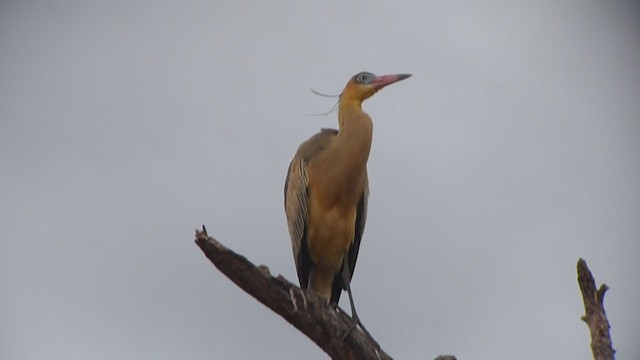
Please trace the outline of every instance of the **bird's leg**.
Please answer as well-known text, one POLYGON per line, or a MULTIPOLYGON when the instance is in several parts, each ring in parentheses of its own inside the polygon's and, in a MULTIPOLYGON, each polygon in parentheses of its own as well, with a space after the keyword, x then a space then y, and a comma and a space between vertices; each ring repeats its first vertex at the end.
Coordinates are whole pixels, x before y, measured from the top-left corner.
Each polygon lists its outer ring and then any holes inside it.
POLYGON ((353 322, 349 330, 343 335, 343 339, 347 337, 355 328, 356 326, 360 326, 360 327, 366 334, 370 336, 369 332, 366 329, 360 320, 357 314, 350 286, 351 276, 347 257, 345 254, 343 262, 343 270, 342 274, 344 283, 348 294, 351 310, 351 317, 353 322))

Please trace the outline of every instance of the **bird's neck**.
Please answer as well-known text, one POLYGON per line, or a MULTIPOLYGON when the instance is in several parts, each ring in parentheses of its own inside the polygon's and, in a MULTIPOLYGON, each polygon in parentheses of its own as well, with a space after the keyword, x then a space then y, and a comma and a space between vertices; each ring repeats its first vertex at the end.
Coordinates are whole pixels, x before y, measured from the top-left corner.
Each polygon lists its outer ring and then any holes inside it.
POLYGON ((322 166, 313 168, 321 173, 315 179, 320 179, 315 192, 321 194, 320 198, 326 207, 341 206, 350 211, 357 205, 366 185, 366 167, 372 140, 372 122, 368 115, 362 111, 360 103, 345 103, 341 101, 339 109, 339 131, 328 149, 321 154, 322 159, 316 162, 322 166))
POLYGON ((350 101, 341 101, 339 108, 339 132, 335 141, 341 144, 342 158, 353 166, 364 170, 368 159, 372 140, 373 125, 371 119, 366 113, 362 111, 361 101, 352 100, 350 101))

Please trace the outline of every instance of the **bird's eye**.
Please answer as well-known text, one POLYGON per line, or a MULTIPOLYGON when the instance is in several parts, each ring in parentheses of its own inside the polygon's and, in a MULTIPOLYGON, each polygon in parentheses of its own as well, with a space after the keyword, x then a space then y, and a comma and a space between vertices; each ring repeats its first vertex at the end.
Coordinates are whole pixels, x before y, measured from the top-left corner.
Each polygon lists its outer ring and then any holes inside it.
POLYGON ((357 82, 361 84, 367 84, 371 81, 372 77, 370 73, 364 72, 357 74, 355 78, 356 82, 357 82))

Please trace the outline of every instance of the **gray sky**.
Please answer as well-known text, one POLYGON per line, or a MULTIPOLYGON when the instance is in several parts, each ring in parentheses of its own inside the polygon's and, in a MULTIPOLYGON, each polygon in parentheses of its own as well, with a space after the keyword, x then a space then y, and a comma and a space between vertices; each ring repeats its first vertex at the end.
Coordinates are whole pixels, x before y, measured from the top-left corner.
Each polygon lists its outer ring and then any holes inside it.
POLYGON ((352 286, 363 322, 389 353, 399 359, 428 359, 447 352, 464 359, 589 359, 589 330, 579 319, 584 312, 574 270, 577 259, 584 256, 597 278, 611 287, 605 302, 618 359, 640 359, 640 264, 640 7, 633 1, 450 2, 442 4, 419 1, 227 2, 191 1, 3 1, 0 5, 0 242, 0 359, 325 359, 320 349, 217 272, 193 243, 193 229, 203 223, 222 243, 294 281, 295 273, 283 208, 282 191, 286 168, 299 143, 322 127, 336 127, 336 114, 316 118, 305 115, 329 110, 333 100, 314 96, 309 89, 338 94, 349 77, 363 69, 377 73, 409 72, 415 76, 381 91, 364 105, 374 121, 374 142, 369 163, 371 190, 369 217, 352 286))

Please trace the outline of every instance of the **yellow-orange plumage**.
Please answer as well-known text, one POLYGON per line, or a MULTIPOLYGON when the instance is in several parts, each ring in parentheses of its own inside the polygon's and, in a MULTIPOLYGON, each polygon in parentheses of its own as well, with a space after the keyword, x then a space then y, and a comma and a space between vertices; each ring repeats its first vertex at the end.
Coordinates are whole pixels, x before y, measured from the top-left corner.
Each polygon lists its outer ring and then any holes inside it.
POLYGON ((340 131, 325 129, 300 145, 290 165, 285 184, 285 208, 298 276, 302 288, 311 288, 329 302, 337 303, 343 289, 347 289, 354 270, 366 219, 368 188, 368 182, 366 166, 371 146, 373 126, 371 119, 362 109, 362 102, 386 85, 410 77, 406 74, 379 76, 364 72, 356 75, 348 82, 340 97, 338 118, 340 131))

